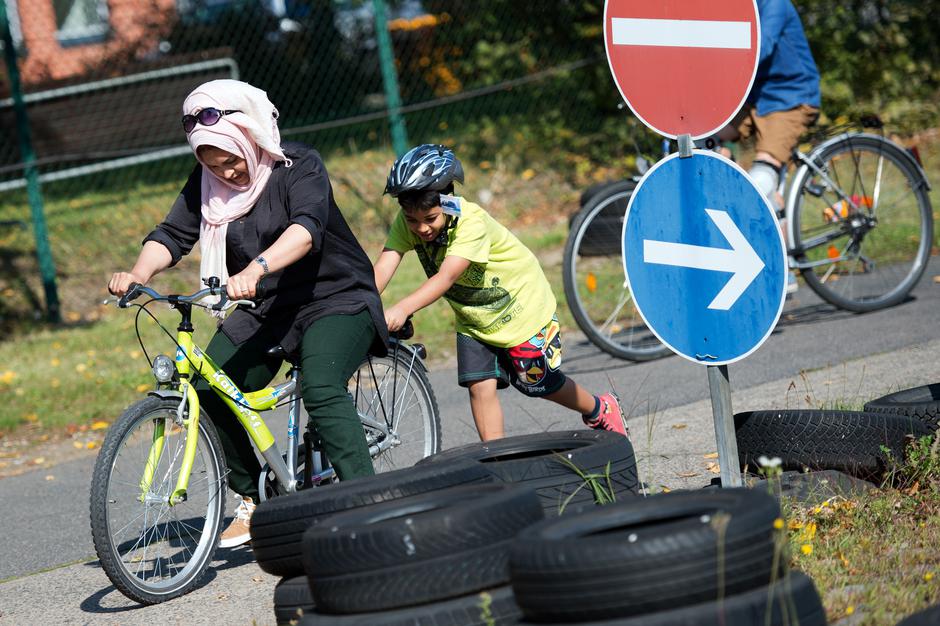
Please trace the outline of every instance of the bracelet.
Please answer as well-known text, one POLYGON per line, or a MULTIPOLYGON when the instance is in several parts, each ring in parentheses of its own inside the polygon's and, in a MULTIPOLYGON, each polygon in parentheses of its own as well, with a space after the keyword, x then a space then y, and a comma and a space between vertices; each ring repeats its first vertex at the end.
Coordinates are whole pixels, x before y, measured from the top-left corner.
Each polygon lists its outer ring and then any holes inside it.
POLYGON ((261 265, 263 269, 263 273, 262 278, 269 274, 269 268, 266 260, 261 256, 259 256, 254 259, 254 261, 261 265))

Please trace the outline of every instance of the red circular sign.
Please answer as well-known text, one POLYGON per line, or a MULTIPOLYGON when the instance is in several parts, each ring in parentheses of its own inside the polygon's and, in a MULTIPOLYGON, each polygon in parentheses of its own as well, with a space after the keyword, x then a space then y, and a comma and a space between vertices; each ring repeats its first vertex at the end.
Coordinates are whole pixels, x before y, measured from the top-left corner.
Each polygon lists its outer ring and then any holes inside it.
POLYGON ((610 68, 621 94, 636 116, 654 131, 671 138, 687 133, 694 139, 709 136, 727 124, 741 107, 751 87, 756 71, 760 46, 760 32, 756 0, 658 0, 606 0, 604 20, 605 47, 610 68))

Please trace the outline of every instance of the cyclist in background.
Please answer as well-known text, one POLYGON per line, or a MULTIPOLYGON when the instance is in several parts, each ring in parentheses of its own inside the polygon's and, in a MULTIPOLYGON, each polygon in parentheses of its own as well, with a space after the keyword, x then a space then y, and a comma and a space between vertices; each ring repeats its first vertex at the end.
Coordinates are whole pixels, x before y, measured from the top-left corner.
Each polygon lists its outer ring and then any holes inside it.
MULTIPOLYGON (((797 144, 800 137, 818 118, 820 103, 819 73, 808 44, 798 13, 790 0, 757 0, 761 30, 761 43, 758 67, 752 88, 745 104, 728 126, 717 134, 721 141, 735 141, 750 137, 755 139, 755 157, 748 172, 761 192, 768 198, 780 215, 784 204, 778 192, 781 168, 788 163, 792 150, 797 144)), ((795 275, 791 272, 788 281, 788 293, 796 290, 795 275)), ((786 233, 785 224, 780 224, 786 233)))
MULTIPOLYGON (((190 93, 183 105, 183 128, 198 163, 166 218, 145 238, 142 250, 131 272, 115 272, 109 283, 109 291, 122 296, 133 283, 146 284, 155 274, 177 263, 200 240, 202 278, 219 277, 232 300, 255 298, 258 283, 265 278, 265 300, 255 309, 239 307, 222 322, 205 351, 242 391, 265 388, 279 371, 282 362, 267 355, 267 350, 277 345, 301 356, 303 372, 301 393, 312 425, 341 481, 375 473, 357 410, 347 391, 347 381, 368 352, 383 356, 387 349, 387 332, 380 298, 375 286, 370 261, 335 203, 327 171, 317 151, 300 143, 280 143, 276 109, 263 91, 248 84, 228 79, 207 82, 190 93)), ((249 521, 259 494, 257 484, 261 469, 248 435, 222 400, 201 378, 195 382, 200 402, 218 430, 226 460, 229 486, 241 497, 233 523, 222 533, 220 547, 233 547, 249 541, 249 521)))
POLYGON ((407 251, 415 250, 428 278, 416 291, 384 311, 389 330, 398 330, 410 315, 444 296, 456 315, 458 384, 468 388, 472 413, 481 441, 496 439, 504 436, 504 416, 496 391, 511 384, 527 396, 546 398, 581 414, 586 426, 627 435, 623 414, 615 393, 594 396, 561 372, 561 342, 555 298, 535 255, 512 234, 479 206, 453 194, 455 181, 463 183, 463 167, 452 151, 441 145, 423 144, 412 149, 393 163, 384 191, 397 198, 401 208, 375 266, 376 284, 380 292, 387 286, 407 251))

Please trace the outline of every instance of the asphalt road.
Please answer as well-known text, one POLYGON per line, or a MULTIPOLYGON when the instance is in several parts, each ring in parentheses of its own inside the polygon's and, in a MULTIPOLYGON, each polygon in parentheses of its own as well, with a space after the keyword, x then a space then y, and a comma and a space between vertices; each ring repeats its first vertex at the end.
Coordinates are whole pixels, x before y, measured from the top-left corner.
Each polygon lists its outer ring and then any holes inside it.
MULTIPOLYGON (((274 622, 271 595, 276 579, 260 571, 247 549, 221 550, 209 583, 188 596, 158 607, 136 607, 116 592, 95 562, 88 523, 88 485, 94 458, 89 456, 0 481, 0 594, 0 624, 24 624, 56 620, 68 623, 207 623, 262 624, 274 622)), ((940 284, 932 279, 940 273, 940 259, 935 258, 910 300, 889 310, 862 315, 841 312, 819 302, 805 287, 788 303, 778 328, 758 351, 730 368, 733 410, 806 406, 829 402, 860 403, 893 390, 940 380, 940 332, 940 284)), ((716 448, 705 369, 676 356, 639 364, 612 359, 573 334, 565 339, 565 371, 587 388, 599 392, 613 386, 623 399, 644 481, 676 488, 704 486, 712 476, 701 459, 716 448)), ((510 389, 502 392, 508 435, 580 427, 580 418, 548 402, 531 400, 510 389)), ((454 370, 433 372, 431 378, 443 416, 445 448, 477 440, 464 390, 456 386, 454 370)))

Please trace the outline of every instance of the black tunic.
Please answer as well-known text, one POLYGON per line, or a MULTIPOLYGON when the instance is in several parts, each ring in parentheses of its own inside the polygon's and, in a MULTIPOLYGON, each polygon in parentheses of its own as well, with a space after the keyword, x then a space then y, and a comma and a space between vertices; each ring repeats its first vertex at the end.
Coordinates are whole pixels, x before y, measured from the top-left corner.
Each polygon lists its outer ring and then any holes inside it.
MULTIPOLYGON (((377 336, 371 350, 373 354, 384 355, 387 349, 388 333, 380 297, 375 286, 372 264, 345 220, 336 203, 325 165, 316 150, 299 143, 287 142, 281 147, 292 162, 291 168, 277 162, 263 192, 249 213, 228 224, 226 243, 226 265, 230 276, 241 272, 292 224, 300 224, 312 235, 313 247, 309 253, 288 267, 268 275, 264 280, 265 299, 257 309, 238 308, 226 318, 220 328, 236 345, 245 342, 265 324, 283 330, 281 345, 288 351, 297 351, 304 331, 317 319, 331 314, 355 314, 367 308, 375 324, 377 336)), ((171 252, 173 266, 198 242, 201 219, 201 188, 202 166, 198 163, 166 218, 143 240, 160 242, 171 252)))

